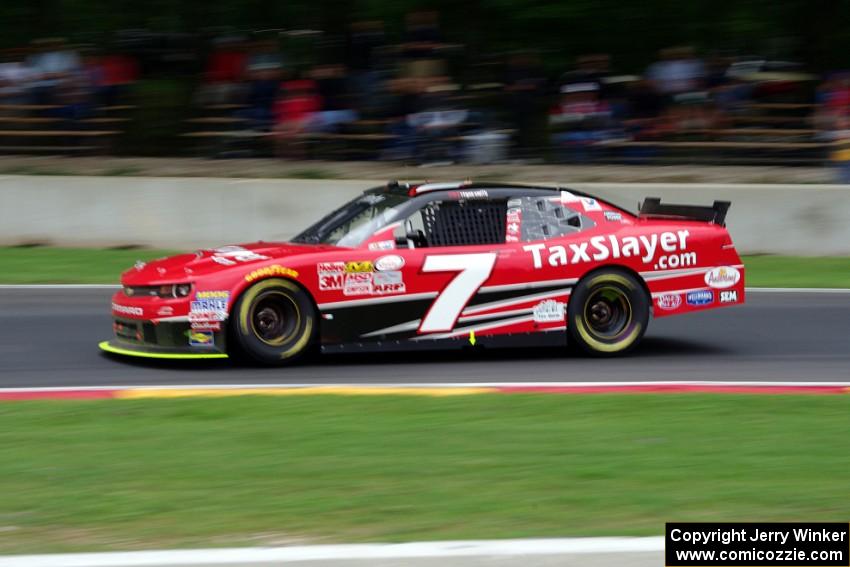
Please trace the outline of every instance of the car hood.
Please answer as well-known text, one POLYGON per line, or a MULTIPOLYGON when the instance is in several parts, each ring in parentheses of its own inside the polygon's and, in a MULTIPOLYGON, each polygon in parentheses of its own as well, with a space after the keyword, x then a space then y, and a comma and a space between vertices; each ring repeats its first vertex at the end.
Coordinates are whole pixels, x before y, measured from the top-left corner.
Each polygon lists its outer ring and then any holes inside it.
POLYGON ((137 262, 135 266, 122 274, 121 281, 123 285, 156 285, 192 281, 199 277, 228 270, 242 270, 246 267, 277 259, 312 253, 336 250, 336 246, 304 244, 256 242, 244 244, 223 246, 215 249, 206 249, 145 262, 137 262))

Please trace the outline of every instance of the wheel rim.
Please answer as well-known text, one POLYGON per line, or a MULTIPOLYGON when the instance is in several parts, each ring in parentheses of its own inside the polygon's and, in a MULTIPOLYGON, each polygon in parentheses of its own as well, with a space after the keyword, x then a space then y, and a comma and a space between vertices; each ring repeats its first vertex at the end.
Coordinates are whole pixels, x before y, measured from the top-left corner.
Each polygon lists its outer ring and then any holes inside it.
POLYGON ((630 325, 632 318, 632 308, 626 293, 622 290, 613 286, 603 286, 593 290, 585 303, 584 318, 591 332, 598 338, 608 340, 617 339, 630 325))
POLYGON ((250 318, 253 333, 260 340, 269 345, 279 345, 287 341, 297 330, 300 324, 300 312, 296 304, 288 295, 278 292, 268 292, 257 297, 252 306, 250 318))

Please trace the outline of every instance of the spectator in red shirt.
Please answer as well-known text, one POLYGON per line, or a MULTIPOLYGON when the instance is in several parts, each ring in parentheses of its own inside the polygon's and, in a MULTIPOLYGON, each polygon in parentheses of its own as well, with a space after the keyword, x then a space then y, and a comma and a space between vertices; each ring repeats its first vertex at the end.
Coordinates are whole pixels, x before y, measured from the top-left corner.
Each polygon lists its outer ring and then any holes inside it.
POLYGON ((274 116, 275 124, 274 128, 277 152, 278 156, 285 157, 301 156, 302 148, 294 142, 300 135, 310 132, 313 125, 321 109, 321 99, 316 92, 316 83, 311 80, 295 80, 282 83, 282 92, 274 106, 274 116))

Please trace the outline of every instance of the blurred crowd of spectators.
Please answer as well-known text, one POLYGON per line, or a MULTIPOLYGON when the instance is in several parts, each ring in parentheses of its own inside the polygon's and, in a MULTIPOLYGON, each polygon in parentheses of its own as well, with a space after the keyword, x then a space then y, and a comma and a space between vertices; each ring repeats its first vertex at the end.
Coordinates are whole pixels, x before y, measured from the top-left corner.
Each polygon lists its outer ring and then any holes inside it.
MULTIPOLYGON (((278 156, 301 157, 303 136, 370 131, 382 142, 378 156, 385 159, 417 159, 421 161, 487 161, 541 157, 543 148, 554 148, 558 158, 582 161, 606 141, 666 139, 684 134, 735 128, 754 101, 812 102, 808 126, 834 138, 850 131, 850 73, 838 73, 819 83, 792 64, 751 57, 699 57, 691 46, 663 49, 640 75, 615 74, 609 54, 590 54, 577 57, 574 68, 553 77, 540 54, 530 50, 491 58, 484 74, 463 47, 445 40, 435 11, 418 11, 407 14, 400 39, 391 42, 381 21, 359 21, 351 23, 339 56, 321 64, 306 65, 305 59, 283 50, 277 38, 221 33, 206 46, 202 72, 192 102, 199 114, 206 108, 225 108, 242 129, 270 133, 278 156)), ((56 116, 72 120, 94 115, 97 108, 119 104, 127 87, 139 77, 139 65, 132 56, 70 46, 59 38, 36 41, 26 49, 6 51, 0 64, 0 104, 47 105, 56 116)))
POLYGON ((0 103, 11 107, 18 106, 37 105, 48 115, 73 121, 93 116, 98 108, 116 105, 122 100, 125 90, 138 78, 139 72, 134 59, 121 54, 101 52, 91 47, 70 45, 60 38, 46 38, 34 41, 28 48, 8 50, 0 55, 0 103))

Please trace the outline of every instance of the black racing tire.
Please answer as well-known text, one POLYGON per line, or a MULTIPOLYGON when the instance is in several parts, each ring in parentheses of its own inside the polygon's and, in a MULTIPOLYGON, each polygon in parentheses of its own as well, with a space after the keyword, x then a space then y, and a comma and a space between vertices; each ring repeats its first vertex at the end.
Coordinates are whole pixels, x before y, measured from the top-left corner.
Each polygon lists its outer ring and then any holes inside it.
POLYGON ((602 269, 588 275, 578 282, 571 295, 568 310, 568 327, 571 340, 585 352, 594 356, 613 356, 625 354, 637 346, 645 332, 649 321, 650 297, 636 277, 626 271, 614 269, 602 269))
POLYGON ((309 294, 296 284, 286 279, 266 279, 255 284, 246 290, 235 303, 230 316, 231 343, 236 347, 235 358, 248 360, 266 365, 284 365, 294 363, 310 351, 318 332, 318 318, 316 309, 309 294))

